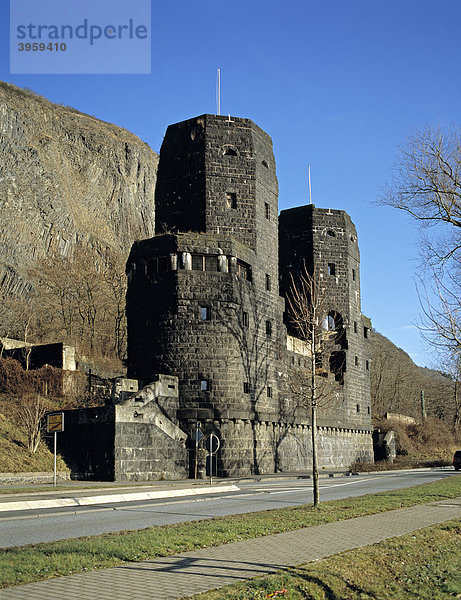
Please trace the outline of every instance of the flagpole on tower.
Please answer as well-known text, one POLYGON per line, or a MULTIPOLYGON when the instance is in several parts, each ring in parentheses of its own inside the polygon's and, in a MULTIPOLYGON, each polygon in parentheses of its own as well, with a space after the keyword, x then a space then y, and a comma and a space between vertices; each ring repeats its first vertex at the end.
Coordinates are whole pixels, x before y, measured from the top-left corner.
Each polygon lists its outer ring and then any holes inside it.
POLYGON ((220 115, 220 70, 218 67, 217 72, 216 94, 217 110, 217 115, 220 115))
POLYGON ((310 164, 308 167, 308 175, 309 193, 309 204, 312 204, 311 186, 311 173, 310 164))

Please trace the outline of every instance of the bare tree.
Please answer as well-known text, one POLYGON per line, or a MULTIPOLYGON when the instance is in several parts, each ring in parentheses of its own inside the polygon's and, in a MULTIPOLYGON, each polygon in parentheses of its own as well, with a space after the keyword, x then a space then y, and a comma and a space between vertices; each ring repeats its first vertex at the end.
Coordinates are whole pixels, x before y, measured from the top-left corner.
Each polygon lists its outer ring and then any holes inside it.
POLYGON ((454 357, 461 354, 461 283, 449 274, 447 282, 443 272, 432 268, 432 283, 429 291, 422 281, 422 289, 419 293, 423 313, 423 317, 420 327, 426 340, 435 346, 451 353, 454 357))
MULTIPOLYGON (((409 138, 406 146, 402 147, 400 160, 396 167, 393 180, 386 188, 381 198, 382 202, 406 212, 423 224, 429 226, 444 223, 459 229, 461 225, 461 131, 453 129, 446 132, 428 127, 409 138)), ((450 246, 447 256, 461 249, 459 236, 454 245, 450 246)))
POLYGON ((312 453, 313 487, 313 498, 314 506, 319 505, 319 480, 317 446, 317 408, 326 406, 338 393, 338 387, 341 383, 342 371, 336 348, 342 334, 342 325, 329 310, 327 293, 318 268, 311 275, 304 264, 301 274, 295 280, 292 275, 292 282, 288 298, 290 318, 299 338, 306 343, 309 349, 308 355, 309 367, 293 370, 289 375, 289 386, 291 391, 303 405, 310 409, 311 419, 312 453), (330 377, 333 369, 334 377, 330 377))
POLYGON ((46 401, 40 395, 32 394, 22 396, 18 399, 16 407, 18 426, 25 434, 29 451, 35 453, 41 440, 41 422, 47 410, 46 401))
POLYGON ((75 346, 82 352, 94 355, 123 358, 125 354, 126 338, 126 324, 124 311, 125 287, 124 259, 116 253, 107 251, 105 256, 96 263, 93 255, 85 249, 78 249, 72 258, 58 257, 48 258, 37 262, 29 271, 34 283, 35 293, 32 302, 38 317, 41 338, 47 341, 59 339, 75 346))
POLYGON ((461 354, 461 137, 461 130, 457 128, 446 129, 428 127, 412 136, 401 150, 400 159, 396 167, 394 177, 380 198, 380 202, 401 210, 412 216, 422 227, 421 245, 425 270, 423 290, 420 294, 423 316, 420 326, 426 339, 436 346, 449 351, 454 359, 461 354))

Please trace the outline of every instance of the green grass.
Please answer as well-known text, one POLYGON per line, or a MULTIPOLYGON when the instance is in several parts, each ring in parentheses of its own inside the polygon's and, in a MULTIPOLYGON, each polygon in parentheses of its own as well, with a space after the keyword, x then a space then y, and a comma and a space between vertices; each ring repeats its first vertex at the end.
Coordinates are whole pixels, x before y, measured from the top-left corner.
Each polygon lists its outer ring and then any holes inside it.
POLYGON ((88 538, 81 538, 0 550, 0 580, 3 587, 79 572, 162 556, 205 547, 215 546, 239 540, 248 539, 316 525, 454 497, 461 495, 461 476, 452 475, 441 481, 396 491, 323 503, 318 508, 308 505, 211 519, 203 521, 151 528, 143 530, 104 535, 88 538))
POLYGON ((286 600, 364 600, 369 599, 398 600, 440 600, 461 597, 461 519, 432 527, 356 550, 343 553, 315 562, 281 571, 275 574, 236 584, 194 596, 193 600, 252 600, 270 598, 278 598, 286 600))

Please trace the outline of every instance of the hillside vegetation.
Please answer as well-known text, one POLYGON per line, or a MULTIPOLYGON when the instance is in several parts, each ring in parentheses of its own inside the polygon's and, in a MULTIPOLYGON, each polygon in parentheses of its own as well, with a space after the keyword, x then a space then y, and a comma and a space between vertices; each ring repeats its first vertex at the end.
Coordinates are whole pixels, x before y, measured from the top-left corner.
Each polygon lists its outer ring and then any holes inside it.
POLYGON ((135 240, 153 236, 155 229, 154 196, 158 155, 129 131, 67 107, 55 104, 32 92, 0 81, 0 335, 33 342, 60 341, 77 346, 83 354, 93 353, 120 358, 124 352, 124 306, 125 264, 131 245, 135 240))
MULTIPOLYGON (((451 464, 454 450, 461 446, 461 433, 459 425, 460 407, 455 391, 454 381, 450 376, 439 371, 417 366, 405 352, 379 333, 373 331, 372 342, 373 352, 371 374, 372 419, 374 427, 384 432, 391 430, 395 432, 397 456, 393 467, 409 467, 451 464), (389 420, 385 417, 386 413, 411 417, 416 421, 412 424, 394 419, 389 420), (421 396, 423 390, 426 418, 423 419, 421 396)), ((354 468, 364 470, 368 466, 354 465, 354 468)), ((388 468, 387 464, 381 468, 388 468)))
POLYGON ((417 366, 406 352, 396 346, 388 339, 377 332, 373 332, 372 339, 371 385, 372 411, 373 418, 380 417, 386 412, 403 414, 420 420, 422 416, 421 397, 421 391, 424 391, 426 415, 442 421, 450 428, 454 428, 456 419, 459 415, 460 408, 456 402, 454 391, 454 383, 450 376, 436 370, 417 366))
MULTIPOLYGON (((47 366, 33 371, 24 371, 17 360, 1 358, 0 363, 0 472, 7 473, 30 472, 52 472, 54 467, 54 457, 44 439, 45 433, 42 426, 39 437, 37 434, 37 428, 46 412, 75 408, 79 405, 75 398, 63 395, 62 380, 62 371, 47 366)), ((58 470, 68 469, 59 456, 57 466, 58 470)))

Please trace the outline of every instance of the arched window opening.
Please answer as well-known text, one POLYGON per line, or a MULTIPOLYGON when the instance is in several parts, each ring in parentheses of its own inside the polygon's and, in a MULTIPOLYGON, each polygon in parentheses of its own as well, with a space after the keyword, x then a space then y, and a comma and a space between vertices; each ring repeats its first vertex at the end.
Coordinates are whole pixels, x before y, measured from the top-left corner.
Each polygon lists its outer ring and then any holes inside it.
POLYGON ((225 156, 230 156, 234 157, 238 156, 238 153, 236 148, 231 146, 225 146, 222 150, 222 155, 225 156))
POLYGON ((336 325, 334 317, 332 314, 330 314, 324 317, 322 324, 322 329, 325 331, 333 331, 336 329, 336 325))

